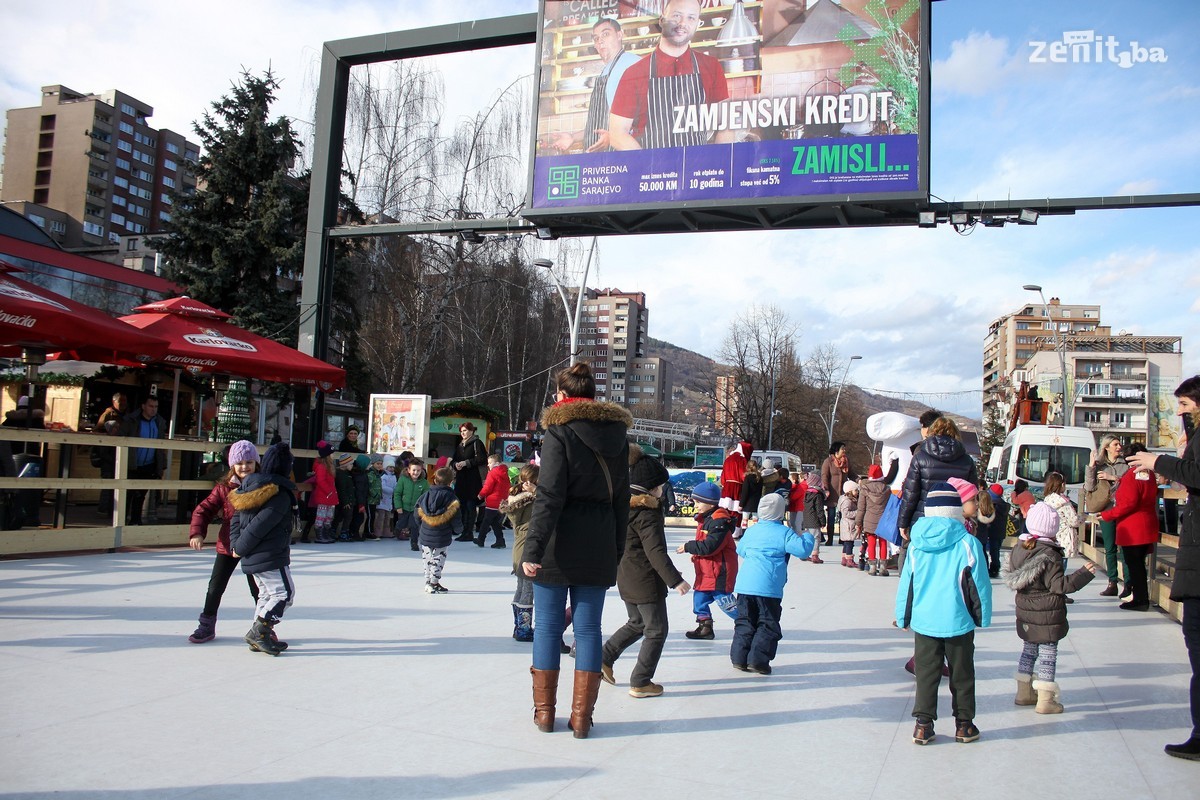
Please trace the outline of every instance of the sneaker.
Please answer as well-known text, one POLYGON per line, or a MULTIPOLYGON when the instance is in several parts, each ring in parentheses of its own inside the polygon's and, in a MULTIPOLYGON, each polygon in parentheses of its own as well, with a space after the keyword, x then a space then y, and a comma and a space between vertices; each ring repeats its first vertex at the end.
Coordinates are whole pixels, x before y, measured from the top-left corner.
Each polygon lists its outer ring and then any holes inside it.
POLYGON ((631 687, 628 692, 631 697, 639 698, 657 697, 663 695, 663 686, 650 682, 645 685, 638 687, 631 687))
POLYGON ((439 583, 435 583, 437 584, 433 584, 433 594, 443 594, 448 593, 448 588, 443 585, 439 583))
POLYGON ((612 665, 602 664, 601 669, 601 679, 602 681, 611 685, 617 685, 613 674, 613 669, 612 665))
POLYGON ((506 549, 506 545, 503 541, 499 541, 491 545, 491 549, 506 549))
POLYGON ((435 588, 433 584, 427 583, 424 587, 424 592, 427 594, 435 594, 435 588))
POLYGON ((736 670, 743 672, 749 671, 749 667, 745 664, 734 663, 732 666, 736 670))
POLYGON ((747 666, 747 671, 766 676, 772 674, 772 669, 770 665, 757 665, 751 664, 747 666))
POLYGON ((970 743, 976 741, 980 738, 980 731, 971 720, 956 720, 956 726, 955 741, 959 743, 970 743))
POLYGON ((915 726, 912 739, 914 744, 921 745, 925 745, 932 741, 935 737, 933 720, 918 719, 915 726))

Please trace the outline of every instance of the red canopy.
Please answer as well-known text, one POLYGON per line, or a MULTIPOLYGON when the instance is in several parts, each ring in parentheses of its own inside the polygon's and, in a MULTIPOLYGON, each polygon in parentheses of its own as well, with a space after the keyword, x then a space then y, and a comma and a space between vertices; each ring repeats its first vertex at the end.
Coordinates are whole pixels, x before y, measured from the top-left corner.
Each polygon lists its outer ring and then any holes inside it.
POLYGON ((28 348, 43 351, 61 351, 58 358, 106 363, 146 363, 162 357, 167 351, 168 343, 162 338, 133 329, 103 312, 14 277, 11 273, 21 270, 0 260, 0 355, 19 358, 21 349, 28 348))
POLYGON ((192 298, 178 297, 137 307, 132 314, 121 318, 122 322, 168 341, 167 354, 157 361, 198 372, 221 373, 289 384, 311 385, 327 390, 345 385, 344 370, 230 323, 228 314, 192 298))

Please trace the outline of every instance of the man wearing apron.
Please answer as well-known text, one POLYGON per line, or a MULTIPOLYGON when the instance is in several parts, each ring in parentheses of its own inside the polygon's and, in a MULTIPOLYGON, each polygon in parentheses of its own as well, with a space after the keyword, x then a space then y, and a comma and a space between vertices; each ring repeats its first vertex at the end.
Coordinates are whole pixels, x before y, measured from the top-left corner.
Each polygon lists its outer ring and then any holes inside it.
POLYGON ((586 124, 580 136, 563 135, 555 144, 560 151, 565 152, 577 146, 581 142, 587 152, 602 152, 610 150, 608 128, 611 104, 620 80, 625 71, 639 61, 638 57, 624 49, 624 40, 621 25, 615 20, 607 17, 599 20, 592 28, 594 48, 605 64, 600 73, 595 76, 589 101, 586 124))
POLYGON ((705 144, 710 140, 710 132, 699 130, 673 132, 676 107, 719 103, 729 98, 728 86, 719 61, 711 56, 692 50, 690 44, 700 24, 700 0, 667 0, 659 22, 661 34, 657 48, 624 73, 612 103, 609 126, 609 143, 614 150, 623 150, 676 147, 705 144))

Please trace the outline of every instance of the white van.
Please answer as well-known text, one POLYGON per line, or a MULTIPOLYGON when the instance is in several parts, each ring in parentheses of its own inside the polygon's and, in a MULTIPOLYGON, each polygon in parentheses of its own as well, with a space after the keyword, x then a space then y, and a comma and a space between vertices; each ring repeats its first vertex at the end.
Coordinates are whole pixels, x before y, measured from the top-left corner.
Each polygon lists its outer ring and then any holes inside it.
POLYGON ((755 451, 751 456, 762 468, 769 462, 784 467, 788 473, 803 473, 803 467, 801 458, 794 454, 783 451, 768 450, 764 451, 755 451))
POLYGON ((1079 491, 1084 482, 1085 470, 1095 449, 1095 437, 1089 428, 1048 425, 1021 425, 1009 433, 1005 440, 996 466, 998 481, 1009 491, 1018 478, 1026 481, 1034 495, 1040 499, 1045 476, 1055 470, 1063 475, 1070 498, 1078 504, 1079 491))

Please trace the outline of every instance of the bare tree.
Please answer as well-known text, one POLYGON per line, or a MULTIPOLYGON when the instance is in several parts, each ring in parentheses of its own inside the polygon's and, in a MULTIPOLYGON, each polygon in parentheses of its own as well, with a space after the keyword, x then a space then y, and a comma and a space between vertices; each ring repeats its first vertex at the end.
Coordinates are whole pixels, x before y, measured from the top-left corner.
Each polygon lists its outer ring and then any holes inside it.
POLYGON ((800 375, 795 350, 799 328, 782 309, 770 305, 753 307, 733 321, 721 347, 720 358, 731 370, 731 376, 736 383, 734 409, 725 409, 733 412, 734 435, 753 441, 760 449, 766 447, 769 439, 773 445, 787 440, 786 424, 780 425, 778 443, 775 437, 777 424, 783 423, 778 414, 790 401, 798 388, 800 375))

